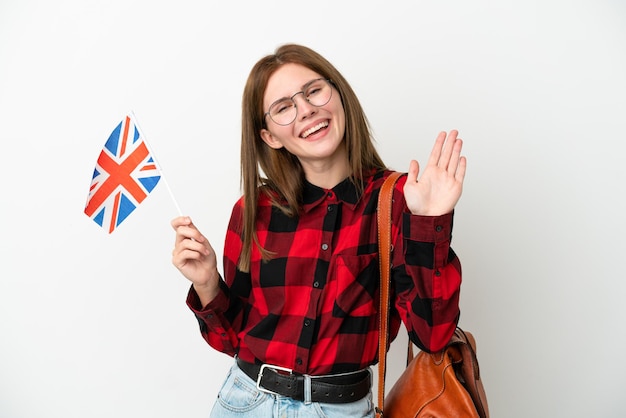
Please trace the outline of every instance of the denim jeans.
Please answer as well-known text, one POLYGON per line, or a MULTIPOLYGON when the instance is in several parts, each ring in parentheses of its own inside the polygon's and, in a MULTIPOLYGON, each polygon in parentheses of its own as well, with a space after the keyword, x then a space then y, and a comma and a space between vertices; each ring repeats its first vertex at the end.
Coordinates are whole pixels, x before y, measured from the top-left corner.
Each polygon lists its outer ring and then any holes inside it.
POLYGON ((288 397, 266 393, 257 389, 256 383, 240 370, 238 366, 234 364, 227 375, 211 413, 210 418, 272 418, 374 418, 374 409, 371 393, 360 400, 351 403, 339 404, 320 403, 314 402, 306 404, 301 401, 294 400, 288 397))

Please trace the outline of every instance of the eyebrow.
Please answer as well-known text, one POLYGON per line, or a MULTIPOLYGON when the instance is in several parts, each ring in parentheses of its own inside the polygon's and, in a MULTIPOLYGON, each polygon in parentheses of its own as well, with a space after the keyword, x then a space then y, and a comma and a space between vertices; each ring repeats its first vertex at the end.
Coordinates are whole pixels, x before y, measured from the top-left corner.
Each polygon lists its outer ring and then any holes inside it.
POLYGON ((273 104, 282 100, 286 100, 287 99, 291 100, 293 96, 301 92, 303 92, 305 86, 306 86, 313 82, 324 78, 322 77, 318 77, 313 79, 312 79, 303 84, 298 91, 289 96, 284 96, 275 100, 270 103, 270 107, 273 104))

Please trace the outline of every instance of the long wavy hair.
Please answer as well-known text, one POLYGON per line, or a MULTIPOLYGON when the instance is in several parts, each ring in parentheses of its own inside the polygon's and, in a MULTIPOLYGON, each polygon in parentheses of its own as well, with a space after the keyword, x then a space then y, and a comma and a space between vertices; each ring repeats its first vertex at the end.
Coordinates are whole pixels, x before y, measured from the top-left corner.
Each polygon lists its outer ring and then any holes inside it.
POLYGON ((269 259, 272 253, 261 247, 256 234, 255 224, 257 213, 257 203, 261 193, 266 194, 275 206, 289 216, 298 216, 301 208, 304 173, 299 159, 284 148, 273 149, 264 142, 259 134, 265 126, 263 99, 269 78, 282 66, 289 63, 302 65, 330 80, 340 96, 344 108, 346 121, 344 138, 350 169, 350 179, 361 193, 363 189, 362 176, 364 172, 374 169, 386 168, 375 148, 369 123, 355 93, 341 73, 327 60, 318 53, 305 46, 293 44, 286 44, 277 48, 274 54, 263 57, 254 66, 249 75, 243 92, 242 105, 241 176, 241 185, 244 197, 242 248, 238 263, 239 269, 245 272, 249 271, 253 244, 257 246, 263 259, 269 259))

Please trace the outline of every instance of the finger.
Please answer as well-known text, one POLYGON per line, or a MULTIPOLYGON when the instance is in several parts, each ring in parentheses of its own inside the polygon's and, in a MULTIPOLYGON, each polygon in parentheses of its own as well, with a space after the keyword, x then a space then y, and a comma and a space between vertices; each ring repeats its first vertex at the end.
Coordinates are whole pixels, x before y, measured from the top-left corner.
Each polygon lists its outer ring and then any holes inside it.
POLYGON ((457 170, 459 163, 461 151, 463 145, 463 141, 458 137, 452 147, 452 152, 449 160, 448 167, 448 171, 450 175, 454 176, 457 170))
POLYGON ((191 262, 196 263, 200 263, 207 257, 200 253, 194 251, 188 250, 173 255, 172 259, 172 263, 177 269, 181 270, 191 262))
POLYGON ((442 153, 438 163, 439 167, 444 169, 448 169, 455 145, 457 139, 458 131, 452 130, 448 135, 443 146, 442 153))
POLYGON ((190 260, 200 260, 210 255, 212 250, 208 242, 204 244, 198 242, 190 239, 185 239, 177 244, 172 252, 172 262, 177 266, 183 265, 190 260))
MULTIPOLYGON (((195 260, 200 261, 209 255, 207 249, 202 246, 194 248, 184 247, 178 247, 175 248, 172 255, 172 259, 174 264, 178 266, 183 265, 190 260, 195 260)), ((190 240, 186 240, 190 242, 190 240)))
POLYGON ((181 239, 177 241, 175 247, 181 249, 190 249, 195 251, 206 252, 207 249, 210 248, 210 244, 201 234, 197 233, 197 230, 189 230, 193 232, 188 235, 183 234, 186 231, 181 231, 181 239))
POLYGON ((204 243, 207 242, 206 238, 202 234, 192 223, 191 225, 187 226, 180 226, 176 229, 175 244, 176 245, 185 240, 189 240, 196 241, 200 243, 204 243))
POLYGON ((179 216, 173 219, 172 219, 170 223, 173 228, 175 229, 179 226, 183 225, 187 225, 191 223, 191 221, 190 217, 186 216, 179 216))
POLYGON ((439 162, 441 155, 442 150, 446 137, 446 132, 441 131, 438 135, 433 146, 429 159, 427 163, 428 166, 437 166, 439 162))
POLYGON ((464 179, 466 171, 467 162, 466 161, 466 157, 461 157, 459 161, 459 164, 455 174, 455 178, 458 182, 462 183, 464 179))

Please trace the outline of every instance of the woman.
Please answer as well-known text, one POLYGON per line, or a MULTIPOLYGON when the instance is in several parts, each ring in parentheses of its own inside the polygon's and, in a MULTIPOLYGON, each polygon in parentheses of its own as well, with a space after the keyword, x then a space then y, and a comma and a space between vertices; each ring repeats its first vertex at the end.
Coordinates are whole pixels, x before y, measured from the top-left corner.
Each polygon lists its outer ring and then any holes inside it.
MULTIPOLYGON (((285 45, 260 60, 251 70, 243 96, 241 165, 243 196, 234 206, 225 241, 223 279, 218 272, 215 254, 210 244, 186 216, 171 221, 176 233, 172 262, 192 284, 186 302, 199 321, 202 335, 213 348, 236 358, 212 411, 212 417, 281 417, 285 416, 338 417, 374 417, 369 367, 377 362, 379 270, 378 266, 376 212, 378 190, 389 173, 374 147, 369 126, 357 97, 343 76, 321 55, 301 45, 285 45)), ((411 160, 407 176, 402 177, 394 189, 392 290, 395 301, 391 328, 392 338, 396 336, 402 319, 413 342, 425 351, 438 351, 450 340, 459 317, 460 263, 450 247, 453 210, 461 194, 467 160, 461 156, 462 142, 455 131, 440 133, 418 183, 419 164, 411 160)))

